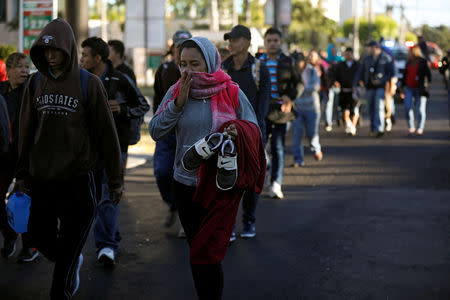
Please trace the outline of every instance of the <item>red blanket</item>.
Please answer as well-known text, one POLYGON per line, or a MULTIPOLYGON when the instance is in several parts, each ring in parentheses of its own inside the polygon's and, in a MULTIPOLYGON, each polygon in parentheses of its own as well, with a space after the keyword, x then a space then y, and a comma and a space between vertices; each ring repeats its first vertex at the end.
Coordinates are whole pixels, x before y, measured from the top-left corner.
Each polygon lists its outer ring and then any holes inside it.
POLYGON ((222 125, 218 132, 223 132, 223 129, 232 123, 236 126, 238 133, 238 138, 234 141, 238 157, 238 177, 234 189, 227 191, 222 191, 218 189, 216 185, 217 161, 216 156, 209 159, 207 163, 203 164, 199 172, 199 181, 193 201, 200 203, 208 212, 201 224, 199 231, 194 238, 190 246, 190 259, 192 264, 213 264, 222 261, 226 253, 231 235, 234 228, 236 217, 240 201, 243 195, 244 191, 253 191, 260 194, 264 186, 266 163, 263 144, 258 126, 250 122, 243 120, 233 120, 222 125))

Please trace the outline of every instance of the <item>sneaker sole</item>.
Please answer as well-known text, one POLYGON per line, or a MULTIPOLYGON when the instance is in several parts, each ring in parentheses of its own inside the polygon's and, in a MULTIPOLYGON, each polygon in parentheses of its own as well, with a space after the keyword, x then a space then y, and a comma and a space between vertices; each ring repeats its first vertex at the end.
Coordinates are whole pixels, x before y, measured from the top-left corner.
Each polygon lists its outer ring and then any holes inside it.
POLYGON ((7 255, 6 258, 10 258, 15 254, 16 250, 16 246, 14 243, 13 249, 10 254, 7 255))
POLYGON ((81 253, 78 260, 78 263, 76 271, 76 280, 74 288, 72 293, 72 297, 76 293, 79 287, 80 282, 79 273, 80 270, 83 263, 84 259, 81 253))
POLYGON ((35 260, 39 255, 39 252, 36 252, 34 255, 29 258, 23 258, 18 260, 18 262, 31 262, 35 260))
POLYGON ((256 236, 256 235, 255 233, 251 234, 249 234, 241 233, 240 236, 241 238, 245 238, 249 239, 247 238, 252 238, 256 236))

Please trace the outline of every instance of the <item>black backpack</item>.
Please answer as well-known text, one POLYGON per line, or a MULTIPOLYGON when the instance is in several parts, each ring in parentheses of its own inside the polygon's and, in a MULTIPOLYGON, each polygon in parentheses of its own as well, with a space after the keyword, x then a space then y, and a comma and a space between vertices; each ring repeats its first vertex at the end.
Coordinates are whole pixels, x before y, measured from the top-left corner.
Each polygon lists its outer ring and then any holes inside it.
POLYGON ((6 102, 2 96, 0 94, 0 154, 6 153, 9 151, 12 140, 11 124, 10 123, 8 111, 7 107, 6 102))

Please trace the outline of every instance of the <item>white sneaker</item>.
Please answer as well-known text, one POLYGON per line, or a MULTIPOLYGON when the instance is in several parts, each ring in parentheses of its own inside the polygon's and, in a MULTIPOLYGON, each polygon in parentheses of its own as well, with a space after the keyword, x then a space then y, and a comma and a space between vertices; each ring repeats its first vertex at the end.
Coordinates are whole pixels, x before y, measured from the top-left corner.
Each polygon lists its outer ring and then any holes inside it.
POLYGON ((108 247, 105 247, 100 250, 98 254, 98 261, 106 266, 111 266, 115 264, 115 257, 114 250, 108 247))
POLYGON ((326 132, 331 132, 332 130, 332 126, 328 125, 325 127, 326 132))
POLYGON ((386 125, 385 130, 386 132, 390 132, 392 129, 392 122, 390 118, 389 118, 387 119, 386 120, 386 125))
POLYGON ((282 199, 284 198, 284 195, 281 190, 281 185, 275 181, 274 181, 271 187, 270 194, 270 196, 271 198, 282 199))
POLYGON ((180 238, 186 238, 186 235, 183 227, 181 227, 179 231, 178 236, 180 238))
POLYGON ((351 122, 347 122, 346 124, 345 131, 346 134, 351 134, 352 127, 352 123, 351 122))
POLYGON ((351 128, 350 134, 353 136, 357 135, 356 134, 356 127, 352 125, 351 128))

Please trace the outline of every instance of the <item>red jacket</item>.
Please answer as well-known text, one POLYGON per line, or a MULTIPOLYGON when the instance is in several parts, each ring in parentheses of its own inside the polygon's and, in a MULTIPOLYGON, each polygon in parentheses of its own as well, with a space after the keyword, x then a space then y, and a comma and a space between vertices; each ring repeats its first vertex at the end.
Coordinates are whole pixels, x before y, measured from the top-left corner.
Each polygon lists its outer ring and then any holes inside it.
POLYGON ((208 212, 201 224, 198 232, 190 244, 190 259, 192 264, 213 264, 222 261, 226 253, 231 235, 234 228, 236 217, 240 201, 243 195, 244 191, 253 191, 260 194, 264 185, 266 166, 265 154, 260 132, 258 126, 248 121, 242 120, 229 121, 222 125, 219 132, 234 122, 238 132, 238 138, 234 141, 238 157, 238 177, 234 188, 228 191, 221 191, 216 187, 217 159, 213 158, 208 160, 209 161, 201 166, 199 173, 199 181, 193 201, 201 204, 208 212))

